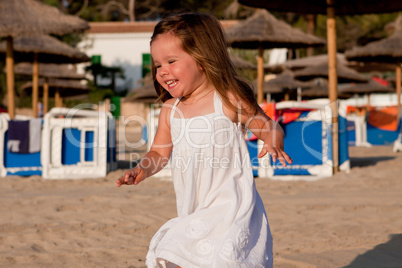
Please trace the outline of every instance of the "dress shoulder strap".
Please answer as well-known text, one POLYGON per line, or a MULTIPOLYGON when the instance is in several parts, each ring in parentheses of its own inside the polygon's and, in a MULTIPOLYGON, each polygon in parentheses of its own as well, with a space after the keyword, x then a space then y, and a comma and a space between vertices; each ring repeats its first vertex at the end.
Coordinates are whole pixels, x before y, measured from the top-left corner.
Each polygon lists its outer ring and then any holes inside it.
POLYGON ((221 98, 217 92, 218 91, 215 91, 214 96, 214 106, 215 114, 217 114, 224 115, 223 108, 223 104, 221 98))
POLYGON ((171 111, 170 118, 170 122, 171 122, 175 114, 176 109, 179 102, 181 98, 177 98, 177 99, 174 104, 171 111))

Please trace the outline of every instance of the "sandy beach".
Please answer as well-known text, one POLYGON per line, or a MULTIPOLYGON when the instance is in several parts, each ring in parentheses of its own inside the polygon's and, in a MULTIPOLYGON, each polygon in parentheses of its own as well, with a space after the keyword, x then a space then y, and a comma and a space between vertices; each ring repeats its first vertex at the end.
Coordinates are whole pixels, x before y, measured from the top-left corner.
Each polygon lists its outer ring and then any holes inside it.
MULTIPOLYGON (((150 178, 137 186, 116 187, 115 180, 124 173, 126 169, 118 169, 104 178, 77 180, 45 180, 38 176, 24 177, 8 177, 0 179, 0 267, 145 267, 145 258, 150 240, 158 228, 169 219, 176 216, 175 198, 172 184, 168 179, 150 178)), ((300 181, 280 181, 256 178, 257 188, 264 202, 274 238, 274 267, 402 267, 402 153, 392 153, 392 146, 377 146, 370 148, 349 148, 352 168, 349 174, 341 172, 331 177, 312 182, 300 181)))

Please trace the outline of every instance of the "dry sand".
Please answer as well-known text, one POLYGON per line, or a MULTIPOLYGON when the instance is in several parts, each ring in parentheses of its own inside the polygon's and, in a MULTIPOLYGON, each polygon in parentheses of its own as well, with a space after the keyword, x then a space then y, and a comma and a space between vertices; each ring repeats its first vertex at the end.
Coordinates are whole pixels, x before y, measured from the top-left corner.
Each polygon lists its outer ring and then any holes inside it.
MULTIPOLYGON (((109 174, 106 178, 79 180, 45 180, 38 176, 0 178, 0 267, 145 267, 144 262, 150 240, 159 227, 169 219, 176 216, 175 197, 171 182, 165 179, 151 178, 137 186, 115 187, 115 180, 125 172, 123 168, 109 174)), ((265 205, 274 238, 274 267, 402 267, 402 153, 393 153, 391 147, 380 146, 369 148, 350 148, 352 168, 349 174, 341 172, 334 176, 313 182, 299 181, 286 182, 267 179, 256 179, 256 184, 265 205)))

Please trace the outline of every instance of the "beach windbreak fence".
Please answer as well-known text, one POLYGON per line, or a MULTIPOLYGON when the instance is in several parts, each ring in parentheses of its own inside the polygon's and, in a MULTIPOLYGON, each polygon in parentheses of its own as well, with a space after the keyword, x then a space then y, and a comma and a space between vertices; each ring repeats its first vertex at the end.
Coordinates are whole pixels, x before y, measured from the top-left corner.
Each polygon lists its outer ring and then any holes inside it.
POLYGON ((104 177, 109 172, 117 168, 116 153, 116 124, 112 115, 108 112, 61 108, 53 108, 45 117, 43 131, 43 140, 48 142, 42 143, 42 156, 41 160, 43 168, 42 176, 47 179, 68 179, 104 177))
MULTIPOLYGON (((275 115, 271 117, 280 123, 285 133, 284 143, 286 152, 293 158, 293 164, 283 167, 278 160, 275 164, 269 154, 262 158, 257 158, 258 152, 262 149, 263 143, 256 139, 247 141, 254 172, 254 176, 283 180, 314 180, 333 175, 332 142, 332 116, 329 99, 318 99, 305 102, 299 102, 287 101, 275 104, 275 115)), ((350 162, 348 150, 347 133, 346 108, 341 102, 338 102, 339 148, 339 157, 338 161, 340 170, 348 172, 350 169, 350 162)))

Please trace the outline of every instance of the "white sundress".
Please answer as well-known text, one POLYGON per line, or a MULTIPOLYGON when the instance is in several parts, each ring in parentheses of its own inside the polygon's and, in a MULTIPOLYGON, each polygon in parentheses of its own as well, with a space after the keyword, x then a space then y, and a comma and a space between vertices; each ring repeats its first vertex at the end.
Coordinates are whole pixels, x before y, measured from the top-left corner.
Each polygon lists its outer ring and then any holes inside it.
POLYGON ((273 263, 272 254, 272 238, 263 203, 256 189, 255 185, 248 151, 241 125, 233 123, 223 112, 222 102, 219 96, 215 91, 214 102, 214 113, 190 118, 180 118, 180 111, 176 109, 179 99, 175 103, 172 109, 170 121, 173 149, 171 158, 172 178, 176 196, 178 217, 170 220, 162 226, 152 238, 147 256, 146 265, 150 267, 217 268, 237 268, 272 267, 273 263))

